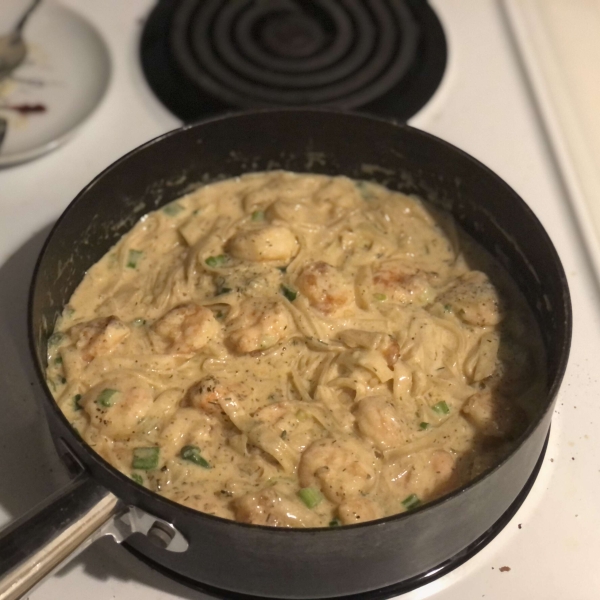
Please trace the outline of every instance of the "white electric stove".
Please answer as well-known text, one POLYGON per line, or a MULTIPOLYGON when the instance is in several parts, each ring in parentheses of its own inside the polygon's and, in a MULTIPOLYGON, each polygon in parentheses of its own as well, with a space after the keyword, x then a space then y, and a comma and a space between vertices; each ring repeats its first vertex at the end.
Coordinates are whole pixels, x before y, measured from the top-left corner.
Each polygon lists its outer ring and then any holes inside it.
MULTIPOLYGON (((446 576, 402 596, 403 600, 431 599, 438 600, 598 600, 600 594, 600 290, 593 266, 600 264, 595 248, 594 212, 600 213, 600 195, 594 197, 594 148, 600 147, 600 137, 594 137, 594 96, 600 87, 600 69, 590 75, 597 81, 581 88, 590 110, 563 99, 555 106, 552 100, 561 93, 561 73, 572 73, 573 48, 589 55, 600 48, 600 4, 598 0, 431 0, 445 31, 449 50, 448 68, 438 92, 409 123, 453 143, 482 161, 514 187, 539 217, 557 247, 568 277, 573 301, 574 329, 569 367, 558 398, 545 460, 532 490, 512 521, 482 551, 446 576), (569 20, 568 32, 563 35, 560 24, 569 20), (571 119, 584 115, 578 129, 571 119), (585 156, 586 135, 592 149, 585 156), (557 54, 548 59, 547 47, 557 54), (557 35, 558 44, 546 43, 557 35)), ((53 449, 38 399, 41 392, 30 363, 25 324, 28 287, 35 259, 52 223, 83 186, 118 157, 142 143, 181 124, 157 100, 146 83, 139 62, 139 42, 144 20, 153 4, 152 0, 59 0, 94 26, 108 47, 112 68, 108 89, 96 110, 83 122, 70 141, 45 156, 0 171, 0 526, 18 517, 66 482, 66 474, 53 449)), ((89 548, 28 596, 32 600, 167 600, 177 598, 199 600, 206 597, 158 574, 107 538, 89 548)), ((566 86, 577 91, 576 81, 566 86)))

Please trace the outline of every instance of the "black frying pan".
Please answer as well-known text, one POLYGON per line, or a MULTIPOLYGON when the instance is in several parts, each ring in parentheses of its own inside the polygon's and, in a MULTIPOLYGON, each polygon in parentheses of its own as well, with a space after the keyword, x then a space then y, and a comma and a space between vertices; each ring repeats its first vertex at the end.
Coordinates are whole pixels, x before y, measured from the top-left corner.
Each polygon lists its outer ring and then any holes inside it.
MULTIPOLYGON (((24 589, 23 562, 29 553, 68 538, 75 547, 95 528, 109 526, 117 539, 139 530, 126 541, 130 549, 170 575, 191 584, 249 595, 283 598, 345 597, 385 588, 371 597, 387 597, 398 584, 414 581, 472 547, 518 502, 538 463, 549 428, 555 398, 566 366, 571 336, 571 307, 566 278, 554 247, 538 220, 514 191, 483 165, 445 142, 406 126, 365 116, 310 109, 293 109, 252 112, 219 118, 171 132, 140 147, 113 164, 77 196, 54 227, 39 258, 31 288, 29 322, 32 355, 41 381, 46 367, 46 342, 57 316, 90 265, 96 262, 144 213, 169 202, 198 185, 247 172, 281 168, 301 172, 337 174, 380 182, 394 189, 417 194, 450 211, 461 225, 506 267, 526 297, 542 331, 548 359, 548 387, 540 411, 511 454, 496 467, 460 490, 411 512, 360 525, 332 529, 286 530, 241 524, 202 514, 171 502, 133 483, 97 456, 71 428, 47 391, 43 401, 56 444, 64 455, 75 458, 82 471, 70 489, 35 516, 12 527, 1 540, 0 575, 16 589, 24 589), (111 521, 115 514, 125 513, 121 520, 111 521)), ((43 551, 41 561, 45 570, 63 558, 64 553, 43 551)), ((0 600, 18 597, 1 594, 0 600)))

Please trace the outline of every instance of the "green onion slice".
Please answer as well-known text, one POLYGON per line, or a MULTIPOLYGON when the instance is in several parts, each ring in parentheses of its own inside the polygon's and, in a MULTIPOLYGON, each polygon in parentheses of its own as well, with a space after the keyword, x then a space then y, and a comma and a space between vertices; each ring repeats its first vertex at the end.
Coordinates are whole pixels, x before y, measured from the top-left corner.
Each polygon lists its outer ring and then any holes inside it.
POLYGON ((292 302, 297 298, 298 292, 284 285, 281 285, 281 293, 291 302, 292 302))
POLYGON ((450 413, 450 409, 448 405, 445 401, 441 401, 431 407, 433 411, 439 414, 441 414, 446 415, 450 413))
POLYGON ((335 518, 329 522, 329 527, 337 527, 341 526, 341 522, 339 519, 335 518))
POLYGON ((53 333, 48 339, 48 343, 47 341, 48 346, 54 346, 60 343, 64 337, 64 334, 60 332, 55 332, 57 333, 53 333))
POLYGON ((144 485, 144 481, 142 476, 140 474, 134 473, 131 475, 131 479, 136 483, 140 485, 144 485))
POLYGON ((129 252, 127 264, 126 266, 133 269, 137 268, 139 262, 143 255, 143 251, 131 249, 129 252))
POLYGON ((182 459, 192 462, 202 467, 207 469, 211 468, 211 467, 207 460, 202 457, 199 447, 192 445, 187 445, 182 448, 180 455, 182 459))
POLYGON ((411 510, 415 508, 421 504, 420 500, 416 494, 412 494, 405 498, 402 502, 403 506, 408 510, 411 510))
POLYGON ((374 295, 374 299, 377 301, 385 301, 387 298, 386 294, 380 293, 375 293, 374 295))
POLYGON ((323 496, 320 491, 314 488, 310 487, 301 488, 298 492, 298 496, 307 507, 311 509, 315 507, 323 500, 323 496))
POLYGON ((419 426, 421 430, 425 430, 429 428, 430 426, 431 425, 427 422, 421 422, 419 426))
POLYGON ((208 257, 205 261, 206 265, 212 268, 217 268, 222 266, 226 263, 228 259, 228 255, 222 254, 224 255, 212 256, 208 257))
POLYGON ((252 221, 263 221, 265 217, 264 213, 265 212, 261 210, 257 210, 252 213, 251 217, 252 221))
POLYGON ((374 196, 372 192, 369 188, 369 183, 365 181, 359 181, 355 183, 355 184, 364 200, 371 200, 374 196))
POLYGON ((79 403, 82 397, 82 395, 81 394, 77 394, 73 396, 73 407, 74 411, 78 411, 82 409, 81 405, 79 403))
POLYGON ((107 388, 102 390, 96 399, 96 403, 102 406, 107 408, 113 406, 115 402, 116 398, 114 396, 118 390, 107 388))
POLYGON ((162 208, 162 211, 169 216, 175 216, 184 210, 182 206, 175 202, 176 203, 172 203, 168 204, 162 208))
POLYGON ((159 447, 140 447, 133 450, 132 469, 149 470, 155 469, 158 465, 159 455, 160 450, 159 447))

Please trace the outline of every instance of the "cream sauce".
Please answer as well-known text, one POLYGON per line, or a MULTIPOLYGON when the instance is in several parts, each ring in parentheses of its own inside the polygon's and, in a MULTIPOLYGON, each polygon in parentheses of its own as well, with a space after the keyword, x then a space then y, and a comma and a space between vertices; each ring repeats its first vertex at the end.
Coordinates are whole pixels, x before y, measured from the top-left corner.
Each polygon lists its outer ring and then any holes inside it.
POLYGON ((459 487, 501 459, 527 425, 545 386, 543 346, 527 305, 503 271, 446 217, 421 201, 370 183, 339 177, 273 172, 252 174, 206 186, 146 216, 90 269, 67 305, 49 341, 47 379, 61 409, 85 441, 112 465, 152 491, 192 508, 229 519, 276 526, 310 527, 357 523, 409 510, 459 487))

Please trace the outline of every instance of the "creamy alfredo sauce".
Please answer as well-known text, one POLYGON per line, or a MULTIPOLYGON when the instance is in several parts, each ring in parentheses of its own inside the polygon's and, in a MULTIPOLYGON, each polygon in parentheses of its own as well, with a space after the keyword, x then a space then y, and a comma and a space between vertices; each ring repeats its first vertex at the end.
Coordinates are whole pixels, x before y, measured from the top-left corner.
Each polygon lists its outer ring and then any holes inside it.
POLYGON ((533 414, 544 386, 544 356, 539 334, 524 301, 497 265, 442 215, 418 200, 373 184, 337 177, 273 172, 252 174, 204 187, 145 217, 90 269, 69 302, 49 342, 48 381, 64 414, 87 443, 115 467, 149 489, 199 511, 249 523, 301 527, 353 524, 409 510, 462 485, 503 457, 533 414))

